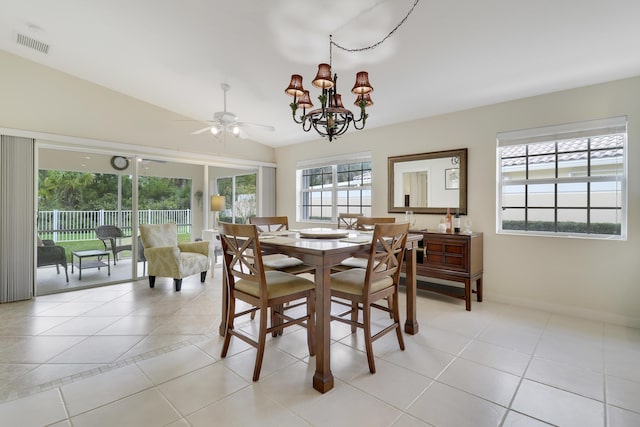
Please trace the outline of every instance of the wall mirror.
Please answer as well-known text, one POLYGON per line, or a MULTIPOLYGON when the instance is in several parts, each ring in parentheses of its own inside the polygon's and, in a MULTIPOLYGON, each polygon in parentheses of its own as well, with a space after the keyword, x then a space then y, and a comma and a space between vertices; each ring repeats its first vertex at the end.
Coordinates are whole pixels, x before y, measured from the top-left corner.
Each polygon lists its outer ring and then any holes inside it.
POLYGON ((447 208, 451 208, 452 214, 458 211, 462 215, 467 215, 467 148, 461 149, 388 157, 388 212, 394 212, 399 213, 409 211, 416 213, 437 214, 445 214, 447 208))

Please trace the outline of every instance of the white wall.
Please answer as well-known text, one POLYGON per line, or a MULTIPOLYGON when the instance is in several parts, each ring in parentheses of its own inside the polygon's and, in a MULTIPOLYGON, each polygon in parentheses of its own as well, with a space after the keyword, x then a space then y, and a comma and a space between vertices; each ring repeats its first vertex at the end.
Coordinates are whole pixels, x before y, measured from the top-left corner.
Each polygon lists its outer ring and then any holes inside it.
POLYGON ((206 133, 199 135, 190 134, 198 124, 181 121, 187 118, 116 92, 4 52, 0 50, 0 93, 5 102, 0 103, 0 127, 145 146, 222 156, 266 162, 273 162, 274 149, 250 140, 233 139, 233 143, 223 144, 214 140, 206 133))
MULTIPOLYGON (((473 221, 473 229, 484 233, 485 299, 503 301, 577 315, 640 326, 640 181, 640 77, 627 79, 448 114, 381 128, 362 131, 351 131, 333 142, 323 140, 276 149, 277 175, 277 215, 289 215, 291 228, 309 226, 295 223, 296 213, 295 198, 291 196, 295 191, 295 163, 299 160, 371 150, 373 157, 373 215, 387 215, 387 157, 451 149, 468 148, 468 198, 469 216, 473 221), (497 235, 495 231, 496 213, 496 133, 506 131, 624 115, 629 118, 628 241, 593 240, 547 237, 497 235)), ((431 215, 417 215, 417 225, 434 229, 441 216, 431 215)), ((375 125, 375 106, 370 113, 369 125, 375 125)))

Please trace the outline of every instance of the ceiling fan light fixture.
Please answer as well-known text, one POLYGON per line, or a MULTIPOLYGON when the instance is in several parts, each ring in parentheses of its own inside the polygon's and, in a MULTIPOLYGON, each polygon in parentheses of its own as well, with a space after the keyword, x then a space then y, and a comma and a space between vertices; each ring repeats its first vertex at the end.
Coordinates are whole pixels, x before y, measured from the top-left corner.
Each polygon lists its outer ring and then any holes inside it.
POLYGON ((242 132, 242 128, 251 126, 264 129, 272 132, 276 129, 272 126, 255 123, 241 122, 236 114, 227 111, 227 93, 231 87, 226 83, 221 83, 221 87, 223 91, 223 96, 224 102, 223 107, 223 111, 218 111, 214 113, 213 120, 208 120, 203 122, 209 123, 209 126, 192 132, 192 134, 198 134, 209 131, 219 140, 225 141, 226 134, 230 133, 237 138, 243 137, 246 135, 242 132))
POLYGON ((215 136, 219 135, 220 134, 222 130, 219 125, 213 125, 215 126, 211 126, 211 133, 215 136))

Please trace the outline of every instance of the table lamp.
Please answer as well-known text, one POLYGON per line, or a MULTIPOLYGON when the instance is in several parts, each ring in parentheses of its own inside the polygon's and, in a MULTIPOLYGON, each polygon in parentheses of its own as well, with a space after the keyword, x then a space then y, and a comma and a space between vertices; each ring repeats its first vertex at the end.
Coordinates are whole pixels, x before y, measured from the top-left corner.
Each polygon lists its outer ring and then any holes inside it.
POLYGON ((217 195, 213 195, 215 196, 211 196, 210 203, 210 209, 214 214, 214 229, 218 229, 218 219, 219 211, 225 210, 225 196, 217 195))

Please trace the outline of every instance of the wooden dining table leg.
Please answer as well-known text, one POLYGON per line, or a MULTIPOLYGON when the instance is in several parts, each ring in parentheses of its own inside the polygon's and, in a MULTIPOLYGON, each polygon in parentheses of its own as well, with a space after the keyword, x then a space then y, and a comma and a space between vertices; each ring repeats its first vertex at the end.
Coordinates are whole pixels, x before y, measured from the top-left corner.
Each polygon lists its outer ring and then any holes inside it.
POLYGON ((416 297, 417 296, 416 259, 416 249, 411 249, 406 252, 405 260, 406 260, 405 272, 406 276, 406 299, 407 297, 406 308, 407 316, 404 327, 405 333, 412 335, 418 333, 419 327, 417 320, 416 297))
POLYGON ((330 286, 330 267, 316 267, 315 273, 316 291, 316 370, 313 377, 313 388, 323 393, 330 391, 334 386, 334 378, 330 368, 330 315, 331 311, 330 286))

